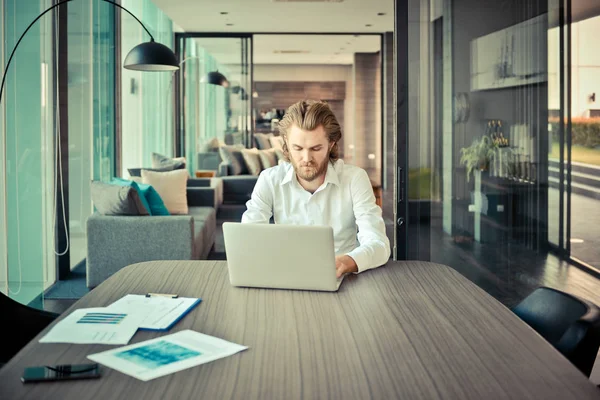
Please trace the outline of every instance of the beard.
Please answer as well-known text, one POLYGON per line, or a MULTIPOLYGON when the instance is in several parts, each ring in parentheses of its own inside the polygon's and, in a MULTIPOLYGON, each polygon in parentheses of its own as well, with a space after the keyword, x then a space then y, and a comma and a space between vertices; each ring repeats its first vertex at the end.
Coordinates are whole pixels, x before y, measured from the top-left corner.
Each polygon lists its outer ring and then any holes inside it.
POLYGON ((313 161, 306 163, 302 163, 299 165, 292 159, 291 159, 294 170, 298 177, 307 182, 311 182, 320 177, 326 174, 327 169, 329 160, 329 156, 319 165, 313 161))

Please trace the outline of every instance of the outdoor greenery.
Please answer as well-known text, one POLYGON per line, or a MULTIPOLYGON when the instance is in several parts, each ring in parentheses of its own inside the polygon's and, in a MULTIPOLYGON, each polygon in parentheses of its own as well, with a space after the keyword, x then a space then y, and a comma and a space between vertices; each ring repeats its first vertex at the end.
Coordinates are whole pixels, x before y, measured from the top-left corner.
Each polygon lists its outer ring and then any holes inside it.
MULTIPOLYGON (((596 148, 600 146, 600 118, 572 118, 571 124, 572 144, 588 148, 596 148)), ((552 131, 552 137, 554 142, 558 142, 560 133, 559 124, 560 120, 557 118, 551 118, 549 121, 552 131)))
MULTIPOLYGON (((582 163, 596 165, 600 166, 600 148, 589 148, 577 145, 571 147, 571 158, 573 162, 577 162, 582 163)), ((554 142, 551 149, 550 158, 559 159, 560 147, 558 142, 554 142)))
POLYGON ((431 199, 431 186, 432 176, 430 168, 413 168, 409 170, 408 177, 408 184, 409 200, 427 200, 431 199))

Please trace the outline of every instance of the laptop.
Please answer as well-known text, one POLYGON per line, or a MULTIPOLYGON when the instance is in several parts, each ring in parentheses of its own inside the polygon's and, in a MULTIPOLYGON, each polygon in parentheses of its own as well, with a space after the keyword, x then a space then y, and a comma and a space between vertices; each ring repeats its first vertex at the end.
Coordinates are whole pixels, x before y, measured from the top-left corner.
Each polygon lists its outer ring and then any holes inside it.
POLYGON ((224 222, 223 226, 224 240, 231 286, 248 287, 328 291, 337 291, 344 277, 338 279, 336 275, 333 230, 330 226, 311 226, 276 224, 261 224, 224 222))

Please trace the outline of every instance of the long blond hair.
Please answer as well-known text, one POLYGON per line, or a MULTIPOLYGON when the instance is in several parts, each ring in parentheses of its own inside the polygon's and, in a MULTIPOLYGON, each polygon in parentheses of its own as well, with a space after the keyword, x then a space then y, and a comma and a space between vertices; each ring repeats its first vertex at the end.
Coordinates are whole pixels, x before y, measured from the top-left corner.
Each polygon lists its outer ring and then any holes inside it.
POLYGON ((318 126, 323 126, 329 142, 333 144, 329 154, 329 158, 331 162, 337 161, 339 157, 339 153, 338 142, 342 136, 341 128, 332 110, 327 102, 314 100, 303 100, 292 105, 287 109, 283 119, 279 122, 278 127, 280 134, 284 138, 283 151, 285 159, 289 162, 289 150, 287 145, 288 135, 292 126, 295 125, 304 130, 310 131, 315 130, 318 126))

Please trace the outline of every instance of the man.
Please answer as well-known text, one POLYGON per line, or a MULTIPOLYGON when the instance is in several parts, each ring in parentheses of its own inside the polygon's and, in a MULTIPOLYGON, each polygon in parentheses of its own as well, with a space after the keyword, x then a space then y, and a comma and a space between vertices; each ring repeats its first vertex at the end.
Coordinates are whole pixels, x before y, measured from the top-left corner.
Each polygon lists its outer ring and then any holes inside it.
MULTIPOLYGON (((390 245, 386 233, 381 208, 376 205, 375 198, 368 175, 363 169, 346 164, 338 158, 338 143, 342 136, 339 124, 327 103, 318 101, 301 101, 289 107, 279 125, 279 131, 284 140, 283 151, 286 162, 263 171, 259 177, 242 219, 242 223, 268 223, 273 215, 275 223, 305 225, 328 225, 333 228, 336 259, 336 272, 338 277, 348 273, 356 273, 385 264, 390 257, 390 245)), ((310 249, 297 249, 302 252, 310 249)))

